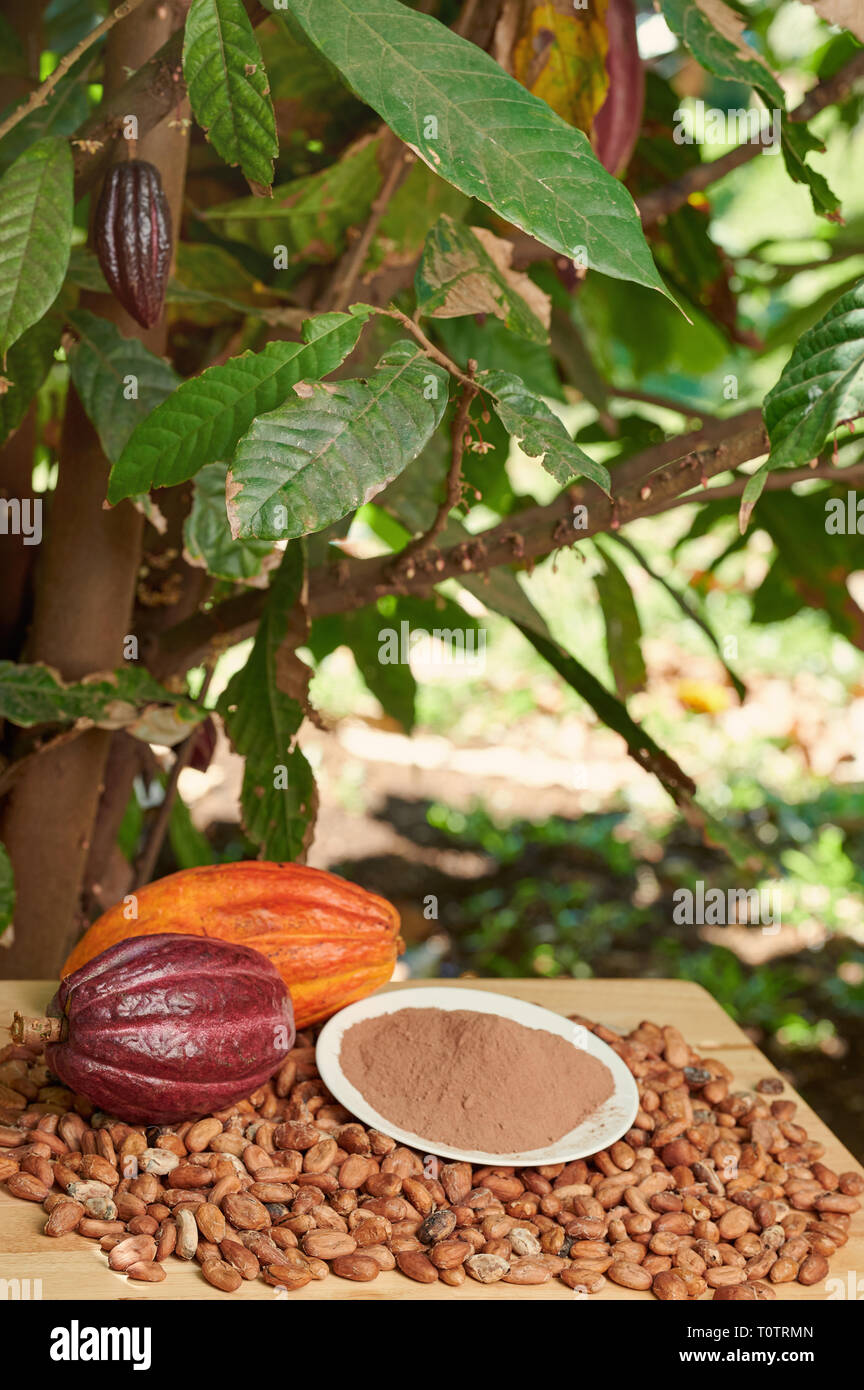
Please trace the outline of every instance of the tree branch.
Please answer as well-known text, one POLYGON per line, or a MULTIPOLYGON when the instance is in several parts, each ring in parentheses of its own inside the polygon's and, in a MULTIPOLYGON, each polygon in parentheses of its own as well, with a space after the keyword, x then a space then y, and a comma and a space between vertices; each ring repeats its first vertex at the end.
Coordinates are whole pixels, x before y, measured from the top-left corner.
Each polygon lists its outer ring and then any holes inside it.
MULTIPOLYGON (((839 481, 849 483, 860 482, 864 477, 864 462, 843 468, 828 466, 816 469, 807 467, 796 469, 782 469, 768 474, 763 485, 763 491, 786 491, 798 482, 809 481, 839 481)), ((749 480, 750 475, 740 475, 728 484, 718 486, 710 489, 708 501, 723 500, 738 497, 742 494, 749 480)), ((669 510, 692 499, 685 497, 672 500, 660 510, 669 510)))
MULTIPOLYGON (((526 509, 496 526, 446 550, 434 547, 415 559, 413 576, 393 576, 394 556, 342 560, 338 566, 316 568, 310 574, 309 616, 313 618, 364 607, 387 593, 425 593, 447 578, 459 578, 467 572, 483 572, 501 565, 529 566, 556 550, 665 509, 670 500, 691 492, 695 485, 766 452, 767 442, 757 411, 757 424, 750 423, 751 411, 724 423, 727 439, 687 450, 689 440, 705 438, 700 434, 678 438, 678 458, 650 472, 651 484, 647 484, 645 467, 610 500, 590 483, 573 485, 548 505, 526 509), (585 528, 574 528, 574 509, 578 504, 588 508, 585 528)), ((157 678, 165 680, 254 633, 266 600, 266 590, 244 593, 167 629, 144 659, 157 678)), ((626 461, 632 466, 653 462, 654 449, 626 461)), ((700 500, 705 496, 700 491, 687 500, 700 500)))
POLYGON ((22 120, 34 110, 44 105, 61 79, 87 51, 118 23, 136 10, 145 0, 123 0, 120 4, 59 61, 56 68, 43 83, 30 94, 26 101, 14 110, 0 126, 0 140, 22 120))
MULTIPOLYGON (((767 440, 762 425, 734 434, 724 442, 691 451, 653 474, 650 488, 638 480, 610 499, 590 483, 574 484, 546 507, 531 508, 449 549, 429 551, 415 562, 415 573, 410 580, 403 576, 395 584, 390 573, 393 559, 351 560, 334 574, 310 575, 310 617, 362 607, 386 593, 424 593, 448 578, 459 578, 466 573, 480 573, 504 564, 528 567, 558 549, 571 546, 595 534, 614 530, 636 519, 663 511, 670 500, 691 492, 695 484, 705 485, 709 477, 736 467, 767 451, 767 440), (577 506, 586 508, 585 525, 576 527, 577 506)), ((689 500, 701 500, 705 493, 694 494, 689 500)))
MULTIPOLYGON (((762 152, 763 146, 757 143, 746 143, 739 146, 713 161, 698 164, 689 169, 679 178, 636 199, 643 226, 650 226, 684 205, 693 193, 702 191, 734 169, 754 158, 762 152)), ((844 99, 852 92, 857 81, 864 76, 864 49, 836 73, 813 88, 795 110, 785 117, 795 123, 804 122, 828 106, 844 99)))

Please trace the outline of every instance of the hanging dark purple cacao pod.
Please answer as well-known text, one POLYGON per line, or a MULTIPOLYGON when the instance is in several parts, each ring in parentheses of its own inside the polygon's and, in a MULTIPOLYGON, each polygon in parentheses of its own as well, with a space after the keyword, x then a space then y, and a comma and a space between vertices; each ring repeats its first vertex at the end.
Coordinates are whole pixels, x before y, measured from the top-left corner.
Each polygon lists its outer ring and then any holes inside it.
POLYGON ((147 161, 132 159, 111 167, 102 189, 94 220, 95 247, 102 271, 115 297, 136 321, 146 329, 154 325, 161 316, 172 251, 171 215, 158 169, 147 161))
POLYGON ((619 177, 623 177, 640 132, 643 111, 645 79, 637 43, 636 18, 633 0, 610 0, 606 16, 608 39, 606 62, 609 84, 606 99, 594 119, 593 144, 598 158, 607 170, 619 177))

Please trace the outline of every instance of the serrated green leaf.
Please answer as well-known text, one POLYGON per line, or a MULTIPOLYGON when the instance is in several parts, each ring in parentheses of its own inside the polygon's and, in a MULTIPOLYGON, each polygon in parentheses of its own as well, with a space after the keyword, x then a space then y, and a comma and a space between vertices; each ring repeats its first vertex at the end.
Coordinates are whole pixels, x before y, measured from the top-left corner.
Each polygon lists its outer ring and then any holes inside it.
POLYGON ((75 723, 78 719, 104 729, 121 729, 145 741, 174 744, 186 736, 205 715, 192 701, 165 690, 144 668, 127 667, 80 682, 67 683, 50 667, 43 664, 22 664, 0 660, 0 717, 22 728, 45 723, 75 723))
POLYGON ((777 383, 765 398, 763 414, 771 446, 767 469, 805 464, 817 456, 837 428, 864 414, 864 282, 863 278, 855 287, 841 296, 823 318, 801 336, 777 383))
POLYGON ((451 318, 477 314, 491 314, 503 321, 508 329, 534 342, 547 343, 549 336, 550 300, 528 276, 510 269, 513 245, 481 227, 469 227, 443 215, 428 234, 421 263, 415 275, 416 306, 422 315, 440 318, 451 318))
POLYGON ((805 162, 806 156, 810 152, 825 153, 824 142, 813 134, 805 124, 785 121, 781 127, 781 148, 787 173, 794 181, 807 186, 815 212, 834 221, 843 221, 838 215, 839 201, 824 176, 805 162))
POLYGON ((301 699, 309 680, 293 650, 306 633, 303 600, 305 562, 301 543, 289 545, 272 583, 251 654, 244 668, 235 674, 216 705, 234 747, 246 759, 241 795, 243 823, 247 833, 272 861, 293 860, 302 854, 312 829, 317 802, 313 772, 295 740, 305 713, 301 699))
POLYGON ((61 288, 68 264, 73 212, 73 166, 70 148, 64 140, 48 138, 36 142, 7 169, 0 180, 0 353, 4 361, 9 348, 50 308, 61 288))
POLYGON ((155 487, 169 486, 189 479, 206 463, 231 457, 238 442, 257 415, 273 410, 284 401, 297 381, 320 378, 335 369, 354 348, 369 311, 365 306, 354 306, 350 313, 322 314, 303 325, 304 342, 273 341, 258 354, 248 352, 185 382, 135 430, 113 468, 109 482, 108 499, 113 503, 155 487))
POLYGON ((744 21, 720 0, 683 0, 661 0, 662 13, 670 28, 705 69, 719 77, 763 90, 775 106, 785 111, 785 97, 779 82, 762 56, 743 37, 744 21))
POLYGON ((742 37, 746 22, 722 0, 661 0, 663 15, 671 29, 706 70, 725 80, 743 83, 754 88, 768 108, 780 111, 780 141, 786 169, 792 179, 807 186, 816 212, 827 217, 835 216, 839 202, 822 175, 805 163, 805 156, 811 152, 824 150, 824 144, 803 125, 786 120, 786 97, 776 77, 760 54, 742 37))
POLYGON ((478 374, 477 381, 483 390, 491 395, 493 407, 508 433, 518 441, 524 453, 540 459, 545 469, 563 486, 582 476, 593 482, 605 492, 610 493, 610 477, 604 466, 590 458, 570 437, 562 422, 541 399, 531 394, 516 375, 491 369, 478 374))
POLYGON ((273 182, 273 161, 278 154, 278 138, 266 71, 258 43, 242 0, 194 0, 186 18, 182 63, 193 115, 220 156, 230 165, 238 165, 249 182, 266 190, 273 182))
POLYGON ((0 443, 4 442, 19 426, 29 406, 45 379, 54 361, 54 354, 61 340, 62 322, 59 316, 49 314, 38 320, 15 344, 8 352, 5 376, 8 386, 4 392, 0 392, 0 443))
POLYGON ((448 400, 448 375, 410 343, 399 343, 381 358, 378 368, 365 380, 348 379, 311 385, 278 409, 258 418, 240 444, 227 474, 228 511, 233 535, 274 540, 305 535, 318 530, 372 499, 416 457, 439 425, 448 400))
POLYGON ((98 433, 106 457, 113 462, 118 458, 135 428, 180 385, 180 377, 166 361, 152 353, 137 339, 126 339, 113 323, 86 310, 78 310, 68 316, 80 339, 69 354, 70 374, 85 410, 98 433))
POLYGON ((652 259, 630 195, 598 162, 587 138, 521 85, 481 49, 448 30, 442 23, 392 0, 377 0, 371 9, 366 0, 287 0, 288 10, 311 41, 339 70, 346 81, 436 173, 557 251, 603 273, 666 292, 652 259))
POLYGON ((255 540, 236 540, 232 538, 228 521, 225 498, 227 464, 217 462, 205 465, 195 477, 193 503, 184 526, 184 556, 189 564, 204 567, 212 576, 235 582, 249 582, 261 578, 271 566, 267 562, 278 555, 270 542, 255 540))
POLYGON ((0 936, 12 924, 15 904, 15 893, 14 876, 11 861, 5 848, 0 842, 0 936))
POLYGON ((642 633, 641 623, 630 586, 622 571, 602 544, 595 541, 595 547, 603 557, 604 571, 595 576, 595 584, 604 619, 608 659, 619 698, 623 700, 645 688, 647 675, 641 647, 642 633))

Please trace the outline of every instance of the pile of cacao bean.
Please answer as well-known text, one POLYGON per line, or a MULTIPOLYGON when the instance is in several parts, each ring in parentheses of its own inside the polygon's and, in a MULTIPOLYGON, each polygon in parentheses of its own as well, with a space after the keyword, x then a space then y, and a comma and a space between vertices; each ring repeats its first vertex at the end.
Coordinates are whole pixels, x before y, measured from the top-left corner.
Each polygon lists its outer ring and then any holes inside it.
POLYGON ((0 1052, 0 1175, 14 1196, 44 1206, 46 1237, 78 1235, 99 1243, 111 1269, 145 1282, 165 1280, 169 1256, 197 1262, 207 1283, 230 1294, 259 1276, 280 1291, 330 1277, 366 1283, 392 1268, 418 1283, 539 1285, 558 1278, 579 1297, 599 1293, 610 1282, 664 1299, 770 1299, 791 1282, 812 1286, 827 1277, 829 1257, 845 1242, 864 1179, 857 1171, 837 1175, 822 1163, 823 1145, 808 1139, 778 1078, 767 1078, 751 1091, 735 1091, 724 1063, 696 1056, 676 1029, 643 1022, 626 1037, 578 1017, 621 1056, 637 1080, 641 1104, 633 1127, 622 1140, 589 1159, 528 1169, 480 1168, 416 1153, 358 1122, 331 1098, 316 1071, 313 1033, 302 1034, 275 1078, 248 1099, 212 1116, 169 1127, 130 1126, 102 1113, 54 1081, 36 1048, 10 1044, 0 1052))

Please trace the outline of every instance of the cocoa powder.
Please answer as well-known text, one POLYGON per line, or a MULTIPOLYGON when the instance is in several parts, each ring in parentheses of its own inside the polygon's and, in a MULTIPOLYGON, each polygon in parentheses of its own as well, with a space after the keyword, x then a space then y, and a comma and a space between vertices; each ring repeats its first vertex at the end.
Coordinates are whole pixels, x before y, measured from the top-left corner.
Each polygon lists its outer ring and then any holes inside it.
POLYGON ((512 1154, 548 1147, 590 1116, 613 1093, 613 1077, 605 1065, 561 1036, 496 1015, 464 1010, 404 1009, 355 1024, 342 1038, 340 1061, 346 1077, 383 1118, 396 1127, 455 1148, 491 1153, 512 1154))

